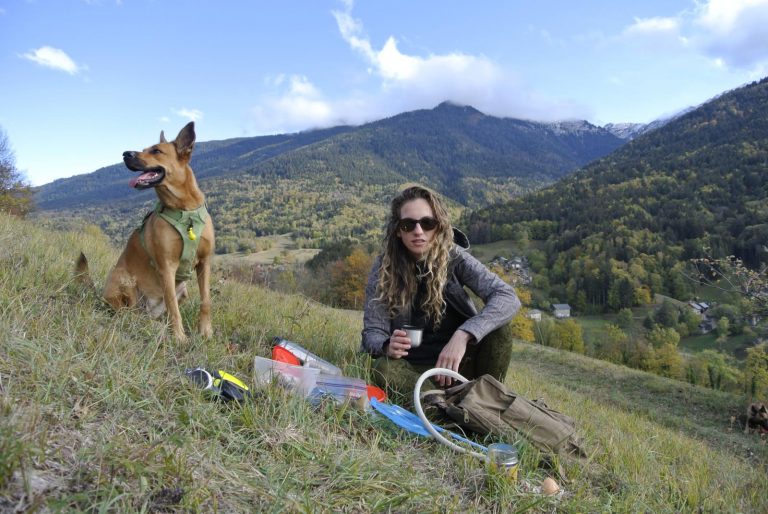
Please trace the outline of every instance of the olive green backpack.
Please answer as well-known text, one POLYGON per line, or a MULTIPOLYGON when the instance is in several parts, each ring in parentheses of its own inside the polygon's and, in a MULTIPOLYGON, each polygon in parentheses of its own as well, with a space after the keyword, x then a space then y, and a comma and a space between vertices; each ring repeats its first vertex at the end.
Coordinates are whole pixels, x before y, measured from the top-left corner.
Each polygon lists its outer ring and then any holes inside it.
POLYGON ((546 406, 542 400, 531 401, 512 391, 490 375, 483 375, 477 379, 466 382, 442 391, 427 391, 422 396, 422 403, 426 405, 434 405, 461 427, 481 435, 490 434, 502 436, 514 433, 521 435, 542 451, 561 454, 585 455, 579 438, 575 432, 575 423, 572 418, 546 406))

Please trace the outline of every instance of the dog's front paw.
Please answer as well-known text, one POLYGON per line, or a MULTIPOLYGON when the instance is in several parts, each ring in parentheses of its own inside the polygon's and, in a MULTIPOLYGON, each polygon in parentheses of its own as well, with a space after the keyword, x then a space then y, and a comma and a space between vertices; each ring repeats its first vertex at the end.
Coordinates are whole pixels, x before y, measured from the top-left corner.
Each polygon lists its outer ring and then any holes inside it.
POLYGON ((179 342, 184 343, 188 341, 188 336, 184 333, 183 329, 181 330, 173 330, 173 336, 175 340, 179 342))
POLYGON ((202 337, 206 338, 210 338, 214 335, 213 334, 212 328, 210 324, 206 325, 201 325, 198 332, 202 337))

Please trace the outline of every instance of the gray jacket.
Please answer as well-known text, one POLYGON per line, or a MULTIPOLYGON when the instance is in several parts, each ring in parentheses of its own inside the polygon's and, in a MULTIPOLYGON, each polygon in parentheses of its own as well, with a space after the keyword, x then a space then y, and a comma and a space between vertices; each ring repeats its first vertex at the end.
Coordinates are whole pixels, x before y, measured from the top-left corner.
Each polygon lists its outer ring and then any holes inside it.
MULTIPOLYGON (((513 288, 502 280, 474 257, 467 252, 468 241, 462 232, 457 231, 449 265, 449 279, 444 292, 444 300, 464 316, 467 320, 458 328, 471 334, 477 344, 489 333, 499 328, 511 320, 520 308, 521 304, 513 288), (463 286, 466 286, 486 303, 479 313, 463 286)), ((383 346, 389 339, 393 331, 407 323, 410 316, 407 311, 391 319, 383 302, 376 300, 381 256, 375 258, 365 291, 364 327, 362 333, 361 350, 376 356, 383 355, 383 346)))

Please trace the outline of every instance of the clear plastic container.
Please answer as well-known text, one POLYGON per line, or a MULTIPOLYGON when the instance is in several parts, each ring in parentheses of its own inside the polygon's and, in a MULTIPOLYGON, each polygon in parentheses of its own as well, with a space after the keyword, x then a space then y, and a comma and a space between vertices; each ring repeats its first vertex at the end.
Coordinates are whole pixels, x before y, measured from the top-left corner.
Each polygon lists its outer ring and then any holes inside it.
POLYGON ((324 373, 321 373, 316 377, 315 388, 312 392, 312 397, 325 395, 331 396, 336 400, 342 402, 351 399, 355 399, 368 396, 367 385, 362 379, 357 378, 332 375, 324 373))
POLYGON ((318 376, 320 373, 320 369, 303 366, 298 366, 257 356, 254 359, 254 383, 263 386, 265 386, 275 382, 287 389, 294 390, 307 397, 315 388, 318 376))
POLYGON ((295 342, 276 336, 273 340, 273 345, 285 348, 287 350, 300 360, 303 365, 306 366, 320 369, 325 374, 342 376, 342 372, 340 368, 321 358, 295 342))

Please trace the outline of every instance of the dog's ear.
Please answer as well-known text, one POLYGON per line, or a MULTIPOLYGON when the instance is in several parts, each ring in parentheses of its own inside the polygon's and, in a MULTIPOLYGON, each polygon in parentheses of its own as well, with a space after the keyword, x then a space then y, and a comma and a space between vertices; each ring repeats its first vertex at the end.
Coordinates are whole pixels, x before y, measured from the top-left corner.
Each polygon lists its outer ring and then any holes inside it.
POLYGON ((165 137, 164 135, 164 131, 161 130, 160 139, 159 143, 166 143, 168 142, 165 137))
POLYGON ((191 153, 194 146, 195 139, 196 137, 194 129, 194 122, 189 122, 186 126, 181 129, 174 142, 178 154, 182 155, 191 153))

